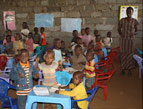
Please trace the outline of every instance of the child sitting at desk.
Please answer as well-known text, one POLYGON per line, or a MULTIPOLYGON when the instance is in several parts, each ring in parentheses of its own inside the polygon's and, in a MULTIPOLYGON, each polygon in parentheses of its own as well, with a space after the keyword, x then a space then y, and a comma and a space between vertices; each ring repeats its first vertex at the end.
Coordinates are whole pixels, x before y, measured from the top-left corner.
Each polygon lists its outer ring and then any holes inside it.
POLYGON ((83 72, 86 76, 86 86, 87 88, 91 88, 93 84, 95 81, 95 74, 96 76, 95 71, 95 66, 94 55, 94 51, 89 49, 86 54, 86 56, 87 62, 83 70, 83 72))
POLYGON ((71 58, 70 57, 70 62, 73 66, 74 69, 79 70, 81 71, 81 69, 82 71, 86 62, 86 59, 82 53, 82 47, 80 45, 76 45, 74 51, 75 52, 71 58))
POLYGON ((57 69, 61 70, 63 69, 59 69, 61 68, 61 63, 59 63, 59 68, 58 67, 58 62, 57 64, 54 60, 55 55, 53 50, 48 50, 44 56, 44 58, 45 62, 41 63, 38 68, 39 58, 36 58, 36 64, 35 65, 38 71, 39 69, 43 71, 44 78, 43 83, 43 85, 48 86, 53 86, 57 84, 56 79, 56 75, 55 74, 57 69))
MULTIPOLYGON (((78 71, 74 73, 73 76, 73 83, 72 83, 68 86, 63 87, 59 87, 60 90, 60 88, 63 89, 68 88, 73 89, 71 91, 59 90, 58 90, 54 93, 61 94, 73 97, 74 100, 78 100, 87 98, 88 97, 84 86, 83 83, 83 73, 79 71, 78 71)), ((88 107, 88 101, 78 101, 76 105, 76 101, 75 103, 73 107, 73 108, 77 109, 81 108, 79 109, 87 109, 88 107)))
POLYGON ((36 70, 35 65, 34 67, 32 62, 31 64, 28 60, 29 58, 29 53, 27 49, 22 49, 20 53, 20 62, 19 62, 13 67, 11 72, 10 73, 10 78, 12 81, 13 79, 16 87, 16 91, 17 89, 16 93, 18 97, 18 109, 25 109, 26 102, 27 96, 32 89, 33 86, 33 82, 32 77, 38 78, 39 76, 38 72, 36 70))

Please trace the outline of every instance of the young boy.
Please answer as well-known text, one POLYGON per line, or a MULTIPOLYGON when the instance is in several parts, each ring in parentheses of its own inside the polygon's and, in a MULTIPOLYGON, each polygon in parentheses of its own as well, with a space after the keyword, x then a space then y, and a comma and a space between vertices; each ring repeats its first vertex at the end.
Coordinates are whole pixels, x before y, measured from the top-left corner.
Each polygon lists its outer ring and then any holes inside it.
POLYGON ((13 47, 13 42, 11 40, 11 36, 9 35, 7 35, 6 38, 7 43, 5 45, 5 52, 8 54, 14 54, 13 47))
POLYGON ((58 64, 59 61, 62 61, 62 53, 60 47, 61 49, 61 40, 57 38, 57 39, 54 40, 54 49, 53 50, 55 54, 55 60, 58 64))
MULTIPOLYGON (((79 71, 78 71, 74 73, 73 76, 73 81, 72 79, 73 84, 72 82, 69 86, 63 87, 58 87, 62 89, 68 88, 73 89, 71 91, 57 90, 56 93, 65 95, 73 97, 74 100, 78 100, 87 98, 88 97, 84 86, 83 83, 83 73, 79 71)), ((88 101, 78 101, 76 105, 75 103, 73 108, 78 109, 87 109, 88 107, 88 101)))
POLYGON ((35 44, 40 44, 40 34, 38 32, 38 28, 36 27, 35 26, 34 31, 33 40, 35 44))
POLYGON ((82 53, 82 49, 80 45, 76 45, 74 51, 75 51, 74 55, 70 58, 70 63, 74 66, 71 66, 75 69, 80 71, 83 70, 84 66, 86 62, 86 59, 82 53))
POLYGON ((27 22, 23 22, 22 26, 21 35, 22 33, 22 38, 23 40, 27 40, 29 32, 29 28, 27 24, 27 22))
POLYGON ((41 27, 40 30, 41 34, 40 39, 40 43, 43 49, 47 48, 46 47, 46 37, 44 31, 44 27, 41 27))
POLYGON ((89 43, 94 40, 92 36, 90 34, 90 28, 86 27, 88 28, 85 28, 85 31, 86 35, 84 35, 84 37, 82 39, 83 42, 87 47, 89 43))
POLYGON ((113 41, 111 36, 111 32, 107 32, 107 37, 103 39, 105 40, 103 40, 105 48, 107 49, 107 53, 110 53, 111 45, 113 41))
POLYGON ((77 30, 73 30, 72 34, 73 36, 73 40, 72 38, 71 44, 72 42, 76 43, 76 39, 78 36, 78 31, 77 30))
POLYGON ((33 52, 33 41, 32 37, 33 35, 31 31, 28 35, 28 39, 25 41, 26 49, 29 51, 30 57, 33 52))
POLYGON ((103 47, 101 42, 101 38, 99 34, 96 38, 96 43, 94 51, 95 49, 95 53, 98 57, 99 60, 102 56, 103 58, 103 53, 102 49, 103 47))
POLYGON ((83 70, 83 72, 86 76, 86 87, 87 89, 92 87, 92 86, 95 81, 95 74, 96 76, 95 71, 95 66, 94 55, 94 51, 92 50, 88 50, 86 54, 87 63, 86 64, 83 70))
POLYGON ((21 109, 25 109, 26 102, 27 96, 32 89, 33 86, 33 82, 32 77, 38 78, 39 76, 38 72, 36 70, 35 65, 34 67, 32 62, 31 64, 28 60, 29 58, 29 53, 27 49, 22 49, 20 53, 20 60, 15 66, 14 68, 13 66, 11 73, 10 71, 10 76, 11 80, 14 80, 15 86, 17 91, 16 92, 18 99, 18 108, 21 109))

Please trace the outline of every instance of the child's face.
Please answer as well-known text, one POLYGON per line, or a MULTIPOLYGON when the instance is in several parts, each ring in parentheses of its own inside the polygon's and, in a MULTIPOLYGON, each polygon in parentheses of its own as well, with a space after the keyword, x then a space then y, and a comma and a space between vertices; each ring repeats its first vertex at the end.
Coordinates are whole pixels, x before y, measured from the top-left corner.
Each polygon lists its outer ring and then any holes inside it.
POLYGON ((87 53, 86 56, 87 61, 90 62, 94 57, 92 53, 87 53))
POLYGON ((77 85, 83 81, 81 80, 83 79, 79 78, 80 77, 76 74, 73 75, 73 80, 72 80, 74 85, 77 85))
POLYGON ((59 40, 58 39, 55 43, 55 47, 56 49, 60 49, 61 47, 61 41, 59 40))
POLYGON ((52 53, 48 53, 45 57, 45 60, 47 65, 51 65, 54 60, 54 55, 52 53))
POLYGON ((7 35, 12 35, 12 33, 13 32, 9 31, 8 30, 7 35))
POLYGON ((65 48, 65 43, 63 41, 61 44, 61 48, 65 48))
POLYGON ((42 29, 40 29, 40 32, 43 33, 45 31, 42 29))
POLYGON ((78 32, 76 31, 74 31, 73 34, 74 37, 78 37, 78 32))
POLYGON ((107 35, 107 37, 111 37, 111 32, 108 32, 107 35))
POLYGON ((11 37, 6 37, 6 41, 9 42, 11 42, 11 37))
POLYGON ((78 41, 77 39, 77 44, 81 45, 82 44, 82 40, 80 38, 78 41))
POLYGON ((88 35, 90 34, 90 29, 88 29, 84 32, 88 35))
POLYGON ((34 28, 34 32, 37 33, 38 33, 38 28, 34 28))
POLYGON ((81 35, 84 35, 85 34, 85 30, 83 28, 81 31, 81 35))
POLYGON ((98 30, 94 30, 94 35, 97 36, 98 34, 98 30))
POLYGON ((82 52, 81 48, 79 47, 77 48, 75 48, 75 52, 76 56, 79 56, 82 52))
POLYGON ((94 44, 90 43, 88 45, 88 49, 94 49, 94 44))
POLYGON ((20 40, 20 35, 16 35, 15 39, 16 41, 20 40))
POLYGON ((29 54, 27 52, 23 52, 20 56, 20 62, 24 63, 28 63, 27 62, 29 58, 29 54))
POLYGON ((32 34, 28 34, 28 38, 32 38, 32 34))

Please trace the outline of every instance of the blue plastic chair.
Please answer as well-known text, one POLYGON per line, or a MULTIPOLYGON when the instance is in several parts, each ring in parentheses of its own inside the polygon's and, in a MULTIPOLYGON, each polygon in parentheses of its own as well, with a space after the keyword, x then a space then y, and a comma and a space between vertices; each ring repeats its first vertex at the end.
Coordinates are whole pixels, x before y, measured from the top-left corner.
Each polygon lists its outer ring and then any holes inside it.
POLYGON ((102 48, 103 54, 104 52, 104 57, 108 56, 107 55, 107 49, 106 48, 102 48))
POLYGON ((87 91, 87 94, 90 94, 87 98, 79 100, 71 100, 71 107, 72 105, 71 109, 72 109, 74 102, 83 101, 88 101, 89 102, 88 107, 88 109, 90 109, 90 105, 91 99, 92 99, 94 95, 97 91, 99 87, 98 85, 94 87, 94 88, 87 91))
POLYGON ((142 55, 143 55, 143 51, 142 51, 137 48, 136 48, 139 54, 142 55))
POLYGON ((65 71, 57 71, 56 74, 56 78, 57 84, 66 85, 68 85, 70 83, 71 79, 72 76, 67 72, 65 71))
POLYGON ((2 109, 6 108, 17 109, 18 109, 17 100, 18 99, 13 99, 9 96, 6 94, 8 94, 8 90, 10 89, 14 89, 15 91, 16 88, 4 80, 0 78, 0 97, 1 103, 2 107, 1 105, 2 109))
POLYGON ((137 61, 139 68, 139 77, 141 80, 141 74, 143 71, 143 58, 135 54, 134 56, 133 54, 133 58, 137 61))

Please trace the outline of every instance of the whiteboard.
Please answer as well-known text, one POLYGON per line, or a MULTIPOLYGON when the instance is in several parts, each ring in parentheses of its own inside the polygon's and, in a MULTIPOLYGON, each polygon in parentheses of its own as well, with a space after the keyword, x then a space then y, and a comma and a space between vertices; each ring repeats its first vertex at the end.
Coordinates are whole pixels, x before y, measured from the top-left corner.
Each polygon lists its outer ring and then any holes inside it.
POLYGON ((53 27, 53 14, 35 14, 35 27, 53 27))
POLYGON ((81 29, 81 19, 79 18, 61 18, 61 31, 64 32, 72 32, 73 30, 77 30, 79 33, 81 29))
POLYGON ((121 6, 120 9, 120 19, 127 17, 126 13, 126 9, 129 7, 132 7, 134 11, 133 10, 133 14, 132 17, 138 20, 138 6, 121 6))

